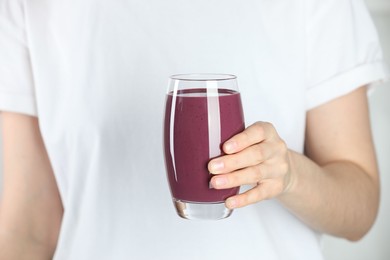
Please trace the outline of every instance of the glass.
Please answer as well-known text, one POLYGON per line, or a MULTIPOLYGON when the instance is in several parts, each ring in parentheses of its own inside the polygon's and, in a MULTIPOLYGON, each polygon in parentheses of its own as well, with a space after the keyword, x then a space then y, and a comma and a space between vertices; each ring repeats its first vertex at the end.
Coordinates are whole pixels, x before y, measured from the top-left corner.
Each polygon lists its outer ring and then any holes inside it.
POLYGON ((174 205, 179 216, 186 219, 198 219, 213 220, 227 218, 233 211, 226 208, 224 202, 229 197, 235 195, 239 192, 239 187, 220 190, 213 189, 209 184, 212 176, 209 172, 207 167, 209 160, 223 154, 221 147, 223 143, 234 135, 244 130, 244 119, 240 95, 236 76, 223 74, 188 74, 184 75, 175 75, 170 77, 166 102, 164 126, 164 147, 167 176, 174 205))

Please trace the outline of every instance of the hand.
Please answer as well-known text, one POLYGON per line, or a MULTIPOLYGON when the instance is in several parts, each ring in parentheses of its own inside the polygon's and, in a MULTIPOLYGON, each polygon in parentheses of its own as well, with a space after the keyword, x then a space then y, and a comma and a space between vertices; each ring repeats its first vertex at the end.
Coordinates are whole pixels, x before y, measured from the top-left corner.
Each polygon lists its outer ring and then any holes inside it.
POLYGON ((275 197, 281 194, 287 190, 291 183, 289 155, 289 151, 284 141, 280 138, 272 124, 264 122, 257 122, 247 128, 224 143, 222 148, 226 155, 214 159, 210 161, 208 167, 210 172, 216 175, 211 180, 212 187, 216 189, 223 189, 252 184, 253 188, 241 194, 231 197, 226 200, 226 206, 229 208, 237 208, 275 197))

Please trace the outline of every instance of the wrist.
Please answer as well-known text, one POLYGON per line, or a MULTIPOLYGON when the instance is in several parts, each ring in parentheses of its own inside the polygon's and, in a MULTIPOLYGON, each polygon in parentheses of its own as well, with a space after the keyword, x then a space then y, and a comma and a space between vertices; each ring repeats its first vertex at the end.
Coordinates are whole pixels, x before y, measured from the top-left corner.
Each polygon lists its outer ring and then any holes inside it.
POLYGON ((287 152, 287 159, 289 167, 288 173, 286 174, 285 179, 285 184, 283 192, 279 195, 279 198, 287 197, 291 194, 293 194, 296 190, 298 186, 298 179, 299 175, 298 173, 299 171, 297 165, 297 161, 301 155, 289 149, 287 152))

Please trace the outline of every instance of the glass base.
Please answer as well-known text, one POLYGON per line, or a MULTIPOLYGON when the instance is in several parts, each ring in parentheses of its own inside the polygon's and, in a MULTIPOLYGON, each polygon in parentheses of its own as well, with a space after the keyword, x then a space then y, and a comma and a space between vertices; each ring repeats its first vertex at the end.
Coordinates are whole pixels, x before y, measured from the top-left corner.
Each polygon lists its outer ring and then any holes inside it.
POLYGON ((181 201, 182 200, 173 199, 174 204, 176 209, 179 216, 185 219, 194 220, 217 220, 226 218, 231 215, 233 210, 226 208, 224 202, 208 203, 181 201))

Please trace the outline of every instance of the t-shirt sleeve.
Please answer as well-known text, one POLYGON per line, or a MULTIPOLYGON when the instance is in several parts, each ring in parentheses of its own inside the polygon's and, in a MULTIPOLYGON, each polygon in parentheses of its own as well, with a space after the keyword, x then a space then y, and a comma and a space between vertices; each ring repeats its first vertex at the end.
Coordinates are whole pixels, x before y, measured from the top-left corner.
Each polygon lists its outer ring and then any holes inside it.
POLYGON ((383 60, 381 47, 375 27, 363 0, 321 0, 317 1, 307 1, 306 16, 306 103, 306 107, 308 110, 325 103, 333 99, 346 94, 359 87, 366 85, 371 86, 375 83, 385 80, 389 78, 389 71, 383 60))
POLYGON ((16 0, 0 0, 0 111, 8 111, 21 113, 36 116, 37 114, 31 65, 26 33, 26 29, 22 1, 16 0))

